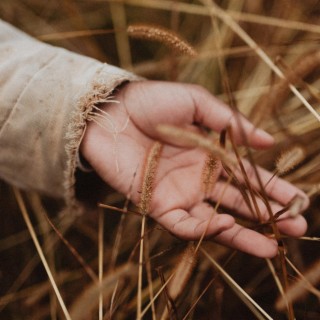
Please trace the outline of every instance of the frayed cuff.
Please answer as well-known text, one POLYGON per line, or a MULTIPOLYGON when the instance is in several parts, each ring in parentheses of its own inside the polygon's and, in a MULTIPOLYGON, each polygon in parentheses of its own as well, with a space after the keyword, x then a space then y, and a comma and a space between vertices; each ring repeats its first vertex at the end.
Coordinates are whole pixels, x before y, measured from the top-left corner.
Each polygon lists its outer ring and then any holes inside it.
MULTIPOLYGON (((112 94, 117 87, 126 82, 144 80, 128 72, 123 71, 123 74, 119 74, 115 77, 111 77, 113 76, 105 70, 108 66, 104 65, 93 82, 92 87, 85 96, 81 97, 78 101, 76 110, 73 112, 66 136, 68 142, 66 146, 67 160, 67 166, 65 172, 65 199, 67 206, 72 213, 81 214, 86 210, 86 200, 78 199, 75 191, 76 183, 76 174, 77 168, 84 172, 88 172, 88 175, 95 174, 88 166, 84 164, 80 158, 79 148, 86 130, 87 121, 90 113, 94 110, 95 107, 103 103, 108 103, 111 99, 112 94)), ((100 182, 98 187, 102 187, 100 182)))

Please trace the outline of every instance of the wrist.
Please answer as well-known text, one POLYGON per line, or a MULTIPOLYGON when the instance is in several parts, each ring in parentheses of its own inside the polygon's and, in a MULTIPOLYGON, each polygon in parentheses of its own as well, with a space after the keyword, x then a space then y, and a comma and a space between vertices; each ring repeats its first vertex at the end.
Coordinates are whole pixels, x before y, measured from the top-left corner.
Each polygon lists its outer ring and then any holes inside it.
POLYGON ((107 163, 109 158, 112 156, 115 143, 119 134, 128 126, 129 116, 124 106, 125 89, 130 85, 130 82, 126 81, 114 89, 110 94, 105 102, 97 103, 88 114, 86 125, 80 145, 78 161, 80 169, 85 172, 88 170, 95 170, 101 166, 105 166, 105 164, 101 164, 98 159, 97 154, 101 152, 101 147, 105 150, 109 150, 109 152, 105 154, 105 163, 107 163))

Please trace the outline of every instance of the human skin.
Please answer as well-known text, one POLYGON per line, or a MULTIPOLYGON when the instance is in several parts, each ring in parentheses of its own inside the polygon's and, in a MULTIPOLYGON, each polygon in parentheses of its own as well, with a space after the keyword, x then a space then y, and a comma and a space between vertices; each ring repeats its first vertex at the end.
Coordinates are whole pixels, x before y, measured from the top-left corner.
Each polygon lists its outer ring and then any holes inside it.
MULTIPOLYGON (((237 144, 242 145, 245 141, 251 148, 262 149, 271 147, 274 142, 272 137, 264 131, 257 129, 240 114, 236 115, 225 105, 200 86, 193 85, 154 81, 129 82, 114 92, 114 99, 118 102, 109 102, 99 107, 110 120, 99 119, 100 126, 96 121, 89 121, 81 144, 81 152, 84 157, 105 182, 123 194, 131 193, 131 198, 134 203, 139 204, 145 162, 150 150, 156 141, 163 142, 163 147, 158 164, 154 183, 149 215, 175 236, 188 240, 198 240, 205 231, 205 236, 219 243, 259 257, 273 257, 279 252, 276 241, 266 236, 237 224, 233 216, 221 213, 213 213, 213 208, 205 201, 205 196, 214 201, 221 200, 221 206, 232 209, 244 218, 253 219, 237 188, 226 183, 225 172, 220 169, 220 177, 209 195, 204 195, 201 177, 207 154, 199 148, 184 148, 166 141, 156 128, 160 124, 168 124, 199 131, 199 125, 209 128, 217 132, 231 126, 237 144), (247 138, 243 142, 243 132, 247 138)), ((273 213, 278 211, 298 194, 304 198, 303 211, 308 205, 308 198, 302 191, 284 180, 274 177, 266 188, 273 213)), ((277 223, 280 233, 296 237, 304 234, 308 225, 300 214, 295 218, 288 218, 288 213, 285 219, 277 223)), ((264 169, 258 168, 261 181, 266 184, 272 174, 264 169)), ((257 199, 263 219, 267 220, 269 216, 262 201, 257 199)), ((257 180, 252 174, 252 185, 258 188, 257 180)), ((251 166, 246 162, 247 171, 252 172, 251 166)))

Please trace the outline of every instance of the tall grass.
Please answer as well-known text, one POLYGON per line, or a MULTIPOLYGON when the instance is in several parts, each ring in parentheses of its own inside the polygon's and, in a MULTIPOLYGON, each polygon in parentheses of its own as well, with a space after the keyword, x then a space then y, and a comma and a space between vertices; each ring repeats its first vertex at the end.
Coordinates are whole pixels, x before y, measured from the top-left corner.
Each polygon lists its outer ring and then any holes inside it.
MULTIPOLYGON (((278 240, 281 249, 280 256, 271 260, 258 259, 203 239, 194 243, 178 240, 148 218, 149 208, 161 145, 156 143, 146 160, 142 199, 138 208, 122 195, 110 192, 96 212, 76 219, 57 215, 61 208, 61 202, 29 193, 23 194, 0 182, 1 221, 0 238, 1 270, 0 319, 7 319, 225 319, 287 319, 320 319, 319 301, 320 263, 319 247, 320 229, 319 207, 320 175, 320 133, 319 28, 318 19, 320 4, 317 0, 299 1, 288 0, 272 1, 228 0, 204 1, 138 0, 108 1, 101 0, 67 1, 14 0, 0 2, 0 17, 44 41, 129 69, 149 78, 196 83, 203 86, 273 135, 276 142, 271 150, 254 152, 234 145, 231 131, 225 132, 220 136, 221 145, 216 144, 219 135, 209 132, 202 136, 176 127, 163 126, 157 129, 166 139, 187 147, 201 147, 209 153, 201 176, 204 194, 208 194, 216 180, 216 173, 221 161, 229 176, 225 181, 236 185, 258 222, 250 222, 237 218, 238 223, 269 234, 278 240), (241 156, 247 157, 254 167, 261 165, 301 188, 310 196, 311 204, 306 213, 309 229, 307 235, 297 239, 280 234, 275 225, 282 212, 264 224, 260 221, 258 207, 254 200, 256 195, 244 168, 240 169, 242 182, 235 177, 235 166, 241 166, 241 156)), ((298 197, 288 204, 295 213, 301 204, 298 197)), ((217 201, 213 206, 220 211, 227 210, 217 201)), ((261 198, 270 206, 262 185, 261 198)))

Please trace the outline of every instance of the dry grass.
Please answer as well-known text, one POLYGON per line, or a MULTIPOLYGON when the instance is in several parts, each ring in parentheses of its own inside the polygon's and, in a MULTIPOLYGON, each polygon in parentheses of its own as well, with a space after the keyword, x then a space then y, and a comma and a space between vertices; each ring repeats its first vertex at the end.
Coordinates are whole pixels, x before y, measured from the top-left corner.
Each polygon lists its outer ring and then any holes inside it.
MULTIPOLYGON (((68 1, 13 0, 0 2, 0 17, 44 41, 129 69, 149 78, 196 83, 203 86, 273 135, 277 143, 271 150, 255 152, 235 147, 230 130, 221 136, 222 147, 218 146, 211 134, 199 135, 174 127, 159 128, 166 139, 181 145, 204 148, 208 153, 208 159, 201 176, 205 195, 213 187, 220 160, 230 175, 228 182, 237 185, 254 216, 260 218, 250 181, 242 169, 244 183, 240 183, 233 174, 234 166, 241 166, 240 154, 245 154, 254 165, 262 165, 300 187, 310 196, 311 205, 306 214, 310 229, 305 237, 294 239, 280 234, 275 226, 273 216, 269 222, 273 229, 239 220, 244 225, 272 232, 282 246, 279 258, 271 260, 258 259, 205 241, 190 243, 177 239, 147 218, 161 145, 157 143, 146 160, 145 181, 139 210, 121 195, 110 193, 103 202, 107 205, 94 214, 73 219, 57 215, 62 203, 30 193, 23 195, 0 182, 1 222, 0 240, 1 270, 0 319, 136 319, 235 319, 235 310, 239 319, 319 319, 320 256, 319 252, 320 224, 319 212, 320 198, 320 139, 319 20, 320 2, 315 0, 299 1, 290 0, 268 1, 234 0, 208 1, 133 0, 113 1, 96 0, 68 1), (283 153, 281 160, 276 160, 283 153)), ((297 197, 288 206, 294 214, 299 208, 302 200, 297 197)), ((268 204, 263 187, 261 198, 268 204)))

